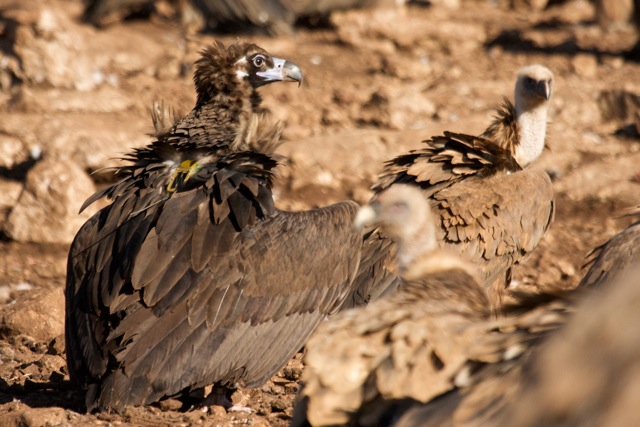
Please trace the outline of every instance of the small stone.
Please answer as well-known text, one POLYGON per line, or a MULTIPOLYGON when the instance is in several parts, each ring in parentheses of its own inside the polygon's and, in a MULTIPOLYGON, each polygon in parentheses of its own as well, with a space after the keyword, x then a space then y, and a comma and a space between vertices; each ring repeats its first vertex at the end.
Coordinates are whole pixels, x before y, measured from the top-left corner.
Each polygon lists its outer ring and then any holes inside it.
POLYGON ((62 356, 56 355, 45 354, 35 363, 40 369, 41 373, 56 372, 60 372, 65 365, 66 367, 66 360, 62 356))
POLYGON ((271 406, 272 412, 284 412, 291 406, 288 402, 283 399, 275 399, 275 400, 271 402, 271 406))
POLYGON ((210 414, 213 417, 226 417, 227 413, 226 409, 224 407, 217 405, 208 406, 210 414))
POLYGON ((27 161, 29 158, 29 151, 25 144, 18 138, 14 136, 2 134, 0 132, 0 167, 10 169, 20 163, 27 161))
POLYGON ((299 380, 302 374, 303 367, 301 362, 298 360, 291 360, 288 364, 283 370, 283 377, 290 381, 295 381, 299 380))
POLYGON ((244 389, 238 389, 231 395, 231 401, 234 406, 241 406, 243 407, 248 406, 251 401, 251 391, 244 389))
POLYGON ((170 411, 178 411, 182 406, 182 402, 177 399, 170 398, 162 400, 158 404, 159 408, 163 411, 165 412, 170 411))
POLYGON ((586 78, 592 78, 597 75, 598 65, 597 59, 594 55, 582 54, 578 54, 573 58, 571 63, 575 73, 580 76, 586 78))
POLYGON ((288 395, 296 395, 299 390, 299 386, 296 382, 287 384, 284 386, 285 392, 288 395))
POLYGON ((66 353, 65 346, 65 338, 64 334, 60 334, 51 341, 48 346, 48 354, 61 356, 66 353))

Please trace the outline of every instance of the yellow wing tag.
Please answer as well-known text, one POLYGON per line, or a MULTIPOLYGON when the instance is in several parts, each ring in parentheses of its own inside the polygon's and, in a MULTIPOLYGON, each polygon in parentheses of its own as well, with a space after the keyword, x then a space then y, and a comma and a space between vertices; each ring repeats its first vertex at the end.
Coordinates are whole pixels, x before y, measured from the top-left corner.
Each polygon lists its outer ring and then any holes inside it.
POLYGON ((171 193, 176 191, 184 185, 200 168, 200 167, 197 161, 188 160, 184 160, 176 169, 170 179, 167 185, 167 192, 171 193))

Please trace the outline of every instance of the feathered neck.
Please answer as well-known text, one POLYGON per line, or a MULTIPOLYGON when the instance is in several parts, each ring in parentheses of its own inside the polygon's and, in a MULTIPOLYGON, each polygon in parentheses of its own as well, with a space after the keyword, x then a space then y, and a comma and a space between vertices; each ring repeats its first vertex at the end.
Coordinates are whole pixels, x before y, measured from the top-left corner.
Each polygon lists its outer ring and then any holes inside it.
POLYGON ((416 260, 429 254, 437 248, 435 230, 433 226, 423 227, 416 227, 420 230, 414 230, 405 224, 403 232, 408 236, 393 236, 397 243, 397 255, 399 272, 401 276, 409 273, 416 260))
POLYGON ((430 306, 435 307, 442 312, 457 312, 484 318, 488 318, 490 305, 487 295, 480 285, 475 267, 461 259, 458 254, 454 254, 442 249, 435 249, 429 252, 419 255, 401 275, 404 282, 404 292, 418 296, 421 301, 427 301, 430 306))
POLYGON ((248 120, 250 114, 258 109, 261 101, 260 97, 256 90, 250 85, 248 81, 238 74, 236 63, 243 56, 238 46, 232 45, 227 49, 220 43, 216 43, 203 50, 201 58, 195 63, 194 81, 197 93, 197 102, 194 110, 214 109, 225 112, 233 119, 239 122, 243 119, 248 120))
POLYGON ((514 156, 519 165, 524 168, 539 157, 542 153, 545 147, 547 120, 547 114, 548 106, 546 102, 542 102, 535 105, 528 104, 516 97, 515 111, 519 137, 519 143, 515 148, 514 156))

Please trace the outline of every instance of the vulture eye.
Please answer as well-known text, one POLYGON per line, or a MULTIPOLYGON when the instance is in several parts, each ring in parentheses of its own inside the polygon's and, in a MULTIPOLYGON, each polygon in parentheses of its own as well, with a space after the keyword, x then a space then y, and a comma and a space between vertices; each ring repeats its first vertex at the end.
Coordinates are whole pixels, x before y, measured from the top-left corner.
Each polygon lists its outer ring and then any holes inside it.
POLYGON ((529 77, 525 77, 524 82, 524 84, 525 88, 530 89, 531 89, 535 88, 537 83, 536 82, 533 78, 529 77))
POLYGON ((257 68, 261 68, 265 61, 265 57, 261 55, 256 55, 253 59, 252 61, 254 66, 257 68))
POLYGON ((391 212, 396 215, 403 214, 404 214, 407 209, 408 209, 408 205, 404 202, 395 202, 391 204, 390 209, 391 207, 391 212))

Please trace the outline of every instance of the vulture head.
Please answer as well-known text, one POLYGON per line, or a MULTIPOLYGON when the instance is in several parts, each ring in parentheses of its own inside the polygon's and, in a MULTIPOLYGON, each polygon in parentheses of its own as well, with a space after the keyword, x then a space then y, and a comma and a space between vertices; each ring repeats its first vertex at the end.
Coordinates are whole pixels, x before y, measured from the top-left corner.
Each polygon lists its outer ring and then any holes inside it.
POLYGON ((542 65, 536 64, 523 67, 518 71, 515 92, 516 109, 520 111, 528 110, 542 104, 546 104, 550 99, 552 93, 554 76, 552 72, 546 67, 542 65), (517 108, 520 104, 521 108, 517 108))
POLYGON ((283 81, 302 82, 302 73, 300 67, 290 61, 272 56, 263 49, 254 44, 239 42, 226 47, 218 41, 201 51, 201 57, 195 64, 194 80, 197 93, 197 106, 201 106, 211 101, 220 95, 227 96, 232 96, 252 95, 258 87, 274 82, 283 81))
POLYGON ((366 226, 377 226, 392 239, 398 243, 398 263, 401 271, 416 258, 437 248, 435 219, 428 202, 420 189, 414 186, 405 184, 395 184, 384 191, 374 196, 367 206, 361 208, 355 220, 355 226, 359 228, 366 226))

